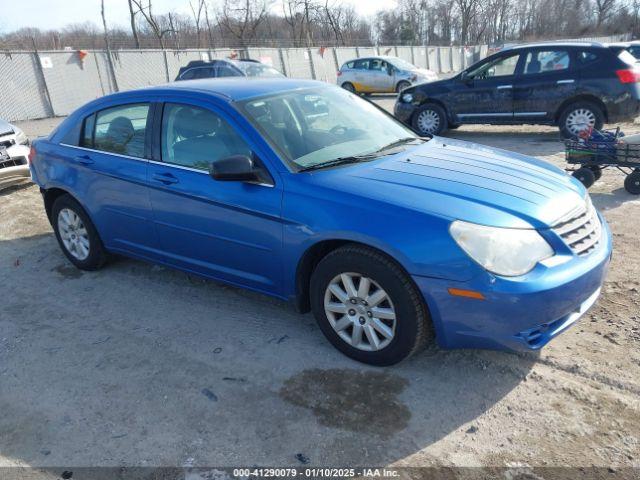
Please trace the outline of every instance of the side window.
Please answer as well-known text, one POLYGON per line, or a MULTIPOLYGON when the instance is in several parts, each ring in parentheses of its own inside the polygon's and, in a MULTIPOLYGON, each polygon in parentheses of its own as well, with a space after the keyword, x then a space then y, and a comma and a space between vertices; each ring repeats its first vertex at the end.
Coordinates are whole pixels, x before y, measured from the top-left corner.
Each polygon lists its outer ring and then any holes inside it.
POLYGON ((381 71, 382 71, 386 70, 386 64, 387 63, 382 60, 378 59, 372 59, 370 62, 370 70, 381 71))
POLYGON ((225 63, 221 63, 216 66, 216 76, 219 77, 229 77, 240 76, 240 74, 236 69, 225 63))
POLYGON ((527 54, 525 63, 524 72, 525 75, 544 73, 566 70, 569 69, 570 61, 570 57, 568 51, 564 50, 555 50, 553 51, 532 51, 527 54))
POLYGON ((594 63, 599 60, 600 57, 595 53, 591 51, 581 51, 577 53, 577 60, 580 65, 588 65, 594 63))
POLYGON ((486 79, 496 77, 507 76, 514 75, 515 71, 520 56, 519 53, 505 57, 501 57, 492 61, 487 62, 473 70, 469 72, 469 77, 477 79, 486 79))
POLYGON ((184 80, 188 80, 193 79, 197 69, 196 69, 193 68, 186 71, 181 75, 180 79, 184 80))
POLYGON ((209 110, 193 106, 167 103, 164 107, 162 121, 161 147, 162 151, 162 162, 208 171, 211 163, 216 160, 234 155, 251 155, 251 149, 237 132, 221 117, 209 110))
POLYGON ((80 146, 89 148, 93 148, 93 137, 95 126, 95 121, 96 115, 95 113, 85 119, 83 125, 83 131, 82 136, 80 140, 80 146))
POLYGON ((354 62, 354 68, 357 69, 361 70, 365 70, 369 69, 369 64, 370 60, 368 59, 359 59, 354 62))
POLYGON ((355 65, 355 62, 353 61, 351 62, 347 62, 349 63, 345 64, 346 68, 353 69, 355 65))
MULTIPOLYGON (((146 126, 149 110, 149 104, 131 104, 110 108, 97 112, 95 116, 95 125, 93 137, 93 148, 102 151, 144 158, 144 151, 146 126)), ((87 131, 85 124, 85 140, 87 131)))

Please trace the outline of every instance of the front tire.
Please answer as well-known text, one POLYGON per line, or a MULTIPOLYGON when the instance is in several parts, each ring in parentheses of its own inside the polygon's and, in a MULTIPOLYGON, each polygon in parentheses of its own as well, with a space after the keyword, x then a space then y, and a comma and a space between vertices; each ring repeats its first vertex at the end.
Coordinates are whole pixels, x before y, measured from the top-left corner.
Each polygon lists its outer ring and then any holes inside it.
POLYGON ((640 170, 636 170, 630 174, 625 178, 624 185, 625 189, 630 193, 636 195, 640 195, 640 170))
POLYGON ((403 81, 398 82, 397 86, 396 87, 396 92, 399 93, 403 90, 410 87, 411 85, 411 83, 403 80, 403 81))
POLYGON ((347 245, 330 253, 319 262, 311 277, 310 293, 312 310, 320 328, 328 340, 345 355, 364 363, 381 366, 395 364, 419 350, 426 342, 434 340, 428 312, 421 295, 408 275, 391 259, 375 250, 360 245, 347 245))
POLYGON ((54 203, 52 207, 52 223, 56 238, 64 254, 78 269, 91 271, 99 269, 106 262, 107 254, 96 230, 90 219, 78 202, 69 195, 61 195, 54 203))
POLYGON ((559 126, 561 134, 565 138, 576 138, 583 131, 589 128, 597 130, 602 129, 604 122, 604 115, 601 109, 595 104, 591 102, 576 102, 566 107, 561 114, 559 120, 559 126))
POLYGON ((413 116, 412 121, 413 128, 421 135, 438 135, 447 129, 447 121, 446 114, 443 108, 436 104, 425 104, 418 109, 413 116))

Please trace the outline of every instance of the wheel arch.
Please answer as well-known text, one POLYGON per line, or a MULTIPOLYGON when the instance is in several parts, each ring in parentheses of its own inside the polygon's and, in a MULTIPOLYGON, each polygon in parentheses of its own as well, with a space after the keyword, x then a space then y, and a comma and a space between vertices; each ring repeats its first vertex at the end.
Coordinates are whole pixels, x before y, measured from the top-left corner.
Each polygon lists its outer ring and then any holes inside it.
POLYGON ((68 195, 72 197, 76 202, 80 203, 70 192, 64 189, 56 187, 51 188, 42 190, 45 209, 49 221, 52 225, 52 209, 53 205, 58 198, 64 195, 68 195))
POLYGON ((357 241, 346 239, 325 239, 315 243, 307 248, 300 258, 297 265, 295 276, 295 307, 298 312, 303 313, 309 312, 311 308, 310 303, 310 282, 311 276, 315 268, 324 257, 333 251, 346 245, 352 245, 364 247, 373 250, 386 257, 397 265, 413 283, 413 279, 407 270, 398 259, 381 249, 373 245, 361 241, 357 241))
POLYGON ((608 113, 606 106, 603 101, 596 96, 589 94, 581 94, 572 97, 564 101, 556 111, 554 115, 554 121, 557 125, 563 112, 568 106, 574 103, 583 102, 589 102, 593 103, 599 107, 603 113, 604 117, 605 123, 608 123, 609 118, 608 113))

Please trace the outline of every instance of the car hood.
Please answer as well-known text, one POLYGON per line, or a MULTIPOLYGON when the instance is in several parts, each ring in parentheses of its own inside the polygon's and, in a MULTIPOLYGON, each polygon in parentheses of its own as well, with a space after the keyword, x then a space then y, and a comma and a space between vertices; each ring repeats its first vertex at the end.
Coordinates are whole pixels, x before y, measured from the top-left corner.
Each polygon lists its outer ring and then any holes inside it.
POLYGON ((4 135, 8 133, 13 133, 13 126, 4 120, 0 119, 0 135, 4 135))
POLYGON ((512 228, 548 228, 579 206, 584 205, 585 189, 574 179, 558 168, 540 160, 515 153, 467 142, 438 137, 423 144, 375 161, 357 164, 350 167, 323 171, 329 174, 323 179, 335 188, 362 196, 410 209, 426 212, 451 219, 458 219, 480 224, 512 228), (344 181, 345 172, 349 177, 349 181, 344 181))

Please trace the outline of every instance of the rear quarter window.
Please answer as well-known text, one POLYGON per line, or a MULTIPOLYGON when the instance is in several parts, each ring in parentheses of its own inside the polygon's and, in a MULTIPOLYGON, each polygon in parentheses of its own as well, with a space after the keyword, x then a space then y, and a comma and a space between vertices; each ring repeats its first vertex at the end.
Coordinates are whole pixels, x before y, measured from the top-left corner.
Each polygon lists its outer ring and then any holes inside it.
POLYGON ((576 59, 579 66, 583 66, 590 65, 599 61, 601 57, 600 55, 592 51, 578 51, 577 54, 576 59))

